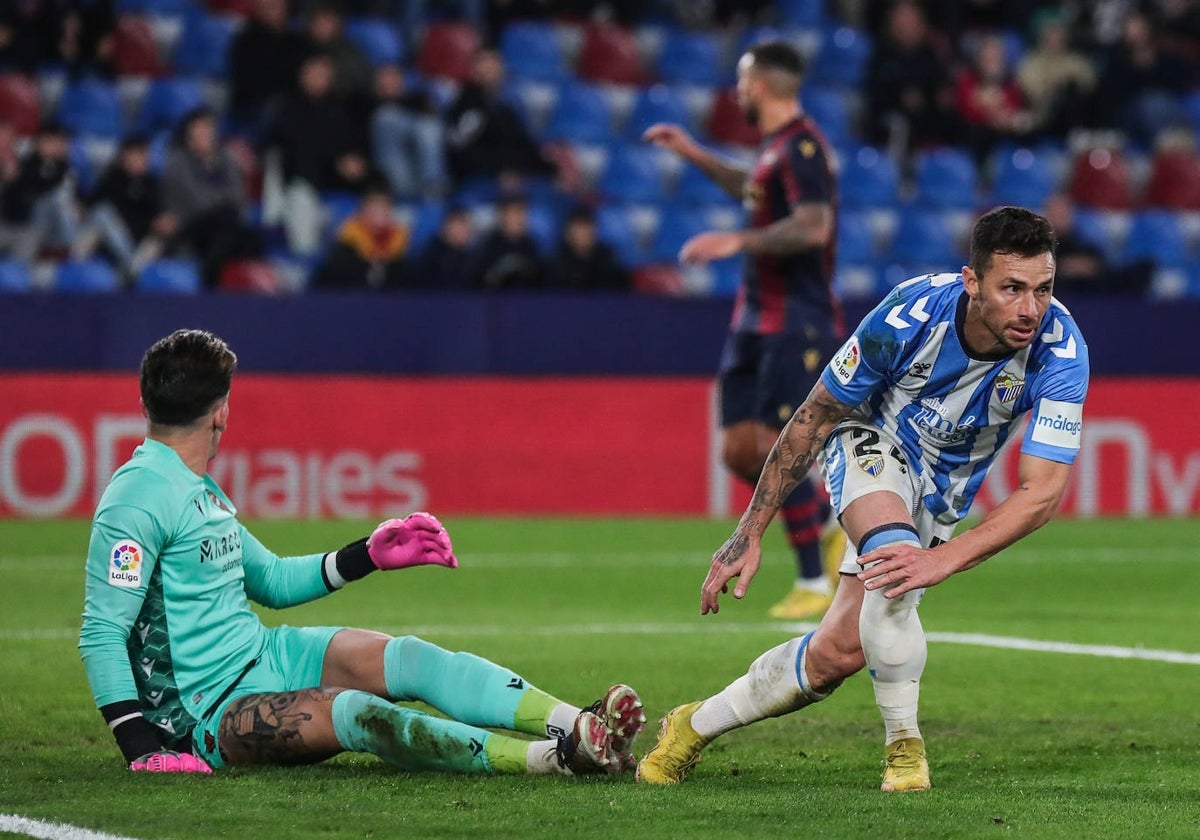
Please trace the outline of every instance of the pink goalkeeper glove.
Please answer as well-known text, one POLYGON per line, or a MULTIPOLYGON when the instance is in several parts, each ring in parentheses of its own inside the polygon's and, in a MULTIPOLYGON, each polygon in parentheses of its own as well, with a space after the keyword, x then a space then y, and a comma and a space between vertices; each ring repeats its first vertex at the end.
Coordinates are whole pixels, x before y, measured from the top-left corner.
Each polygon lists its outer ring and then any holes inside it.
POLYGON ((391 519, 380 524, 367 540, 367 550, 374 565, 381 570, 392 570, 431 564, 457 568, 458 562, 452 550, 450 538, 439 520, 429 513, 418 512, 401 519, 391 519))
POLYGON ((144 755, 130 763, 130 769, 134 771, 198 773, 212 774, 213 770, 206 762, 194 755, 167 750, 163 750, 144 755))

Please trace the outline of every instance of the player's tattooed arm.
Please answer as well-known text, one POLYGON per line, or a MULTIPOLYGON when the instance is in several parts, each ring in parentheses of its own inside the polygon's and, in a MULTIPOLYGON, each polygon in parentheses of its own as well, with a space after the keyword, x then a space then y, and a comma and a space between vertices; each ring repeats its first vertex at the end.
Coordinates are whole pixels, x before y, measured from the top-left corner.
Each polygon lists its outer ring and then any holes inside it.
POLYGON ((325 759, 340 751, 340 747, 330 743, 332 732, 330 713, 333 697, 338 693, 317 688, 287 692, 249 695, 236 699, 223 714, 218 729, 218 739, 222 753, 229 764, 269 764, 286 765, 311 763, 325 759))
POLYGON ((830 204, 800 204, 788 216, 762 228, 745 230, 742 234, 742 248, 745 253, 753 255, 775 255, 795 253, 826 245, 832 236, 834 214, 830 204))

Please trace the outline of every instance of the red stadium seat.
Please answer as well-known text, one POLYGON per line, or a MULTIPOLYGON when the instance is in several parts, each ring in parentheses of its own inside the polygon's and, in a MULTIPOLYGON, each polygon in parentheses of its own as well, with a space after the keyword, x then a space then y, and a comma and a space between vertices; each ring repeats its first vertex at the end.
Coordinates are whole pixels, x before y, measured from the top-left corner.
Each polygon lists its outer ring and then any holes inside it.
POLYGON ((736 90, 729 88, 721 91, 716 98, 705 129, 713 140, 722 143, 747 147, 757 147, 761 140, 760 132, 746 121, 737 100, 736 90))
POLYGON ((577 63, 577 72, 581 78, 592 81, 631 85, 646 84, 649 80, 642 67, 636 39, 630 30, 612 24, 591 24, 586 28, 577 63))
POLYGON ((445 21, 432 24, 427 30, 420 47, 418 65, 423 73, 460 82, 466 81, 471 75, 472 59, 480 44, 479 34, 470 26, 463 23, 445 21))
POLYGON ((634 291, 643 294, 648 294, 670 296, 680 296, 686 293, 685 283, 682 273, 677 266, 663 264, 652 264, 635 269, 632 276, 634 291))
POLYGON ((40 107, 36 85, 29 79, 19 74, 0 74, 0 114, 4 120, 12 124, 19 136, 29 136, 34 134, 40 122, 40 107))
POLYGON ((1156 207, 1190 211, 1200 211, 1200 154, 1193 150, 1172 150, 1159 152, 1154 158, 1145 197, 1145 204, 1156 207))
POLYGON ((247 197, 250 201, 255 201, 261 198, 263 177, 262 166, 257 154, 250 143, 242 139, 231 139, 226 145, 227 150, 237 162, 242 172, 243 182, 247 197))
POLYGON ((267 262, 240 260, 226 264, 222 269, 218 279, 218 288, 223 291, 246 292, 264 294, 274 294, 280 292, 282 284, 273 266, 267 262))
POLYGON ((252 12, 255 5, 255 0, 206 0, 205 5, 210 13, 230 15, 242 18, 248 17, 252 12))
POLYGON ((119 19, 114 33, 113 62, 118 76, 157 77, 163 75, 165 68, 158 51, 150 24, 145 18, 133 15, 122 15, 119 19))
POLYGON ((1070 195, 1079 204, 1086 207, 1111 210, 1130 210, 1134 203, 1131 175, 1120 151, 1102 148, 1081 151, 1073 163, 1069 184, 1070 195))

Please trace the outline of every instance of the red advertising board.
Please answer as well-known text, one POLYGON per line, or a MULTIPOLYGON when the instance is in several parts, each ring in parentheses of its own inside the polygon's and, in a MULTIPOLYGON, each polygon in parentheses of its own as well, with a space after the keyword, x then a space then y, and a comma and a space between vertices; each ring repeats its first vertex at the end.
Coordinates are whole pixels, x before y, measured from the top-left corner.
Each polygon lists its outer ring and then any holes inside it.
MULTIPOLYGON (((211 471, 247 517, 376 517, 425 508, 444 513, 548 514, 717 515, 739 511, 746 493, 733 485, 715 457, 712 382, 707 379, 561 379, 310 377, 242 375, 234 382, 230 426, 211 471)), ((110 475, 144 436, 134 375, 58 375, 0 374, 0 517, 88 516, 110 475)), ((1160 514, 1189 515, 1200 512, 1200 438, 1194 418, 1200 415, 1200 380, 1093 380, 1085 414, 1084 445, 1062 513, 1086 515, 1160 514)), ((1004 497, 1016 482, 1016 447, 1005 451, 977 502, 983 508, 1004 497)))

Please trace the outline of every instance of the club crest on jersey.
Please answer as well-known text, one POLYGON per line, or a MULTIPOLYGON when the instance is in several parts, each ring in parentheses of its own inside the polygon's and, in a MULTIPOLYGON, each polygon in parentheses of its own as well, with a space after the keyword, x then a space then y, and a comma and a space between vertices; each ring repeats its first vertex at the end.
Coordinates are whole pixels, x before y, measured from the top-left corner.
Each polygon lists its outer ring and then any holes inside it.
POLYGON ((848 384, 853 377, 859 365, 861 357, 857 336, 852 336, 834 357, 830 364, 831 369, 837 379, 844 384, 848 384))
POLYGON ((1002 372, 995 382, 995 388, 997 396, 1002 403, 1010 403, 1016 400, 1022 392, 1025 386, 1025 381, 1017 378, 1008 372, 1002 372))
POLYGON ((206 489, 206 493, 210 501, 220 509, 228 513, 232 513, 228 506, 211 490, 206 489))
POLYGON ((142 580, 143 550, 139 544, 129 539, 123 539, 114 544, 110 557, 108 581, 111 585, 126 588, 135 588, 140 586, 142 580))
POLYGON ((878 477, 883 472, 885 463, 881 454, 871 454, 858 457, 857 462, 859 468, 872 477, 878 477))

